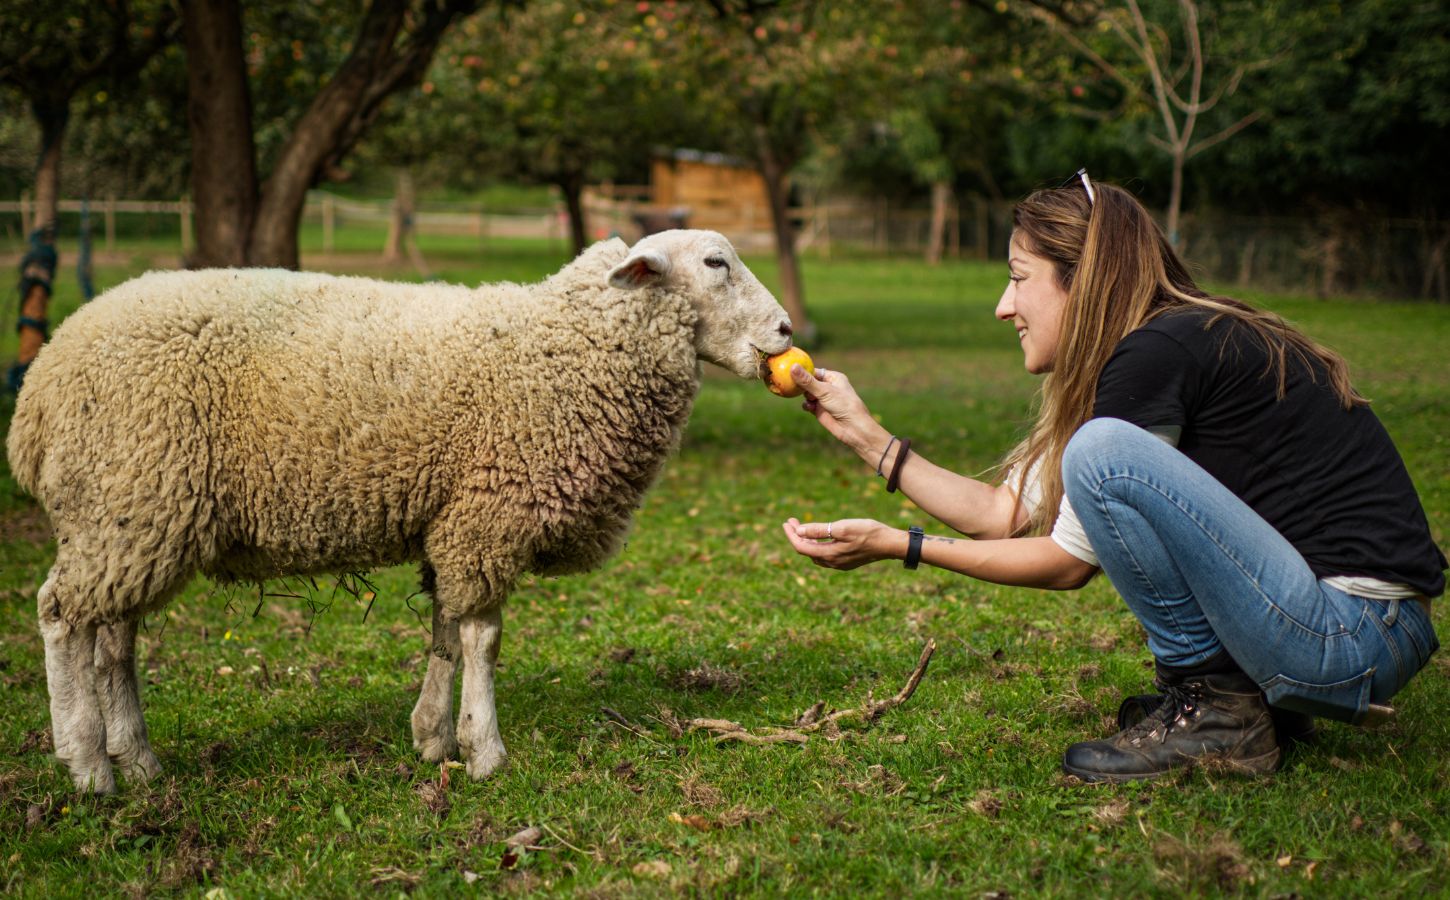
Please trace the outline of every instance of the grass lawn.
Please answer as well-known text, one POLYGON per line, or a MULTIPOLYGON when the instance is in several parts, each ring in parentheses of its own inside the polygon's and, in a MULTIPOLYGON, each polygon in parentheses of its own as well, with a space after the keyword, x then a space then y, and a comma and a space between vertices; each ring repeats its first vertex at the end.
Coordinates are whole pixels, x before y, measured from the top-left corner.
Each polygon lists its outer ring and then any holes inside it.
MULTIPOLYGON (((77 797, 51 758, 43 658, 32 602, 54 553, 43 517, 0 468, 0 893, 40 897, 226 889, 230 896, 502 893, 620 895, 677 893, 1055 895, 1426 895, 1450 892, 1450 664, 1443 653, 1398 697, 1399 720, 1374 733, 1329 722, 1315 744, 1292 752, 1278 776, 1261 782, 1201 771, 1147 785, 1087 787, 1067 783, 1057 767, 1068 742, 1107 734, 1120 696, 1145 690, 1152 674, 1139 629, 1104 578, 1065 594, 1011 589, 887 563, 848 574, 818 570, 791 552, 778 527, 789 516, 821 520, 861 514, 904 526, 925 517, 874 478, 791 402, 710 369, 682 448, 644 504, 625 552, 589 576, 521 581, 507 611, 497 698, 511 765, 485 784, 417 760, 407 724, 422 674, 426 635, 411 567, 376 572, 373 608, 327 581, 267 585, 300 601, 199 580, 145 629, 139 650, 151 738, 167 772, 153 784, 99 800, 77 797), (677 726, 695 717, 731 719, 751 728, 788 724, 817 701, 842 709, 897 692, 929 637, 939 647, 915 696, 868 727, 852 722, 801 745, 724 743, 677 726), (507 839, 533 825, 538 836, 522 851, 507 839)), ((991 317, 1006 276, 1003 265, 838 258, 805 262, 809 304, 821 327, 817 364, 846 371, 876 413, 934 461, 967 472, 989 468, 1023 428, 1034 388, 1012 331, 991 317)), ((1407 459, 1442 547, 1450 521, 1449 308, 1256 296, 1344 354, 1407 459)), ((536 279, 559 266, 562 251, 523 245, 484 258, 424 245, 431 264, 446 280, 536 279)), ((77 303, 70 274, 61 276, 55 318, 77 303)), ((0 321, 0 361, 14 359, 14 330, 0 321)), ((98 270, 101 286, 135 273, 138 265, 98 270)), ((0 399, 0 431, 8 426, 14 399, 0 399)), ((774 267, 760 259, 755 269, 773 285, 774 267)))

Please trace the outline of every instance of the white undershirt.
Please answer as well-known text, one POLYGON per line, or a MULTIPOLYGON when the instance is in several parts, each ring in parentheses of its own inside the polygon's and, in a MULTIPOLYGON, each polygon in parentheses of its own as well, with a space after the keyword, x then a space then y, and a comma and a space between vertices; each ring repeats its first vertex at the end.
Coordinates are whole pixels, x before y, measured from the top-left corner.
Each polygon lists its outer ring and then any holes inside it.
MULTIPOLYGON (((1058 516, 1050 536, 1065 552, 1094 567, 1100 567, 1100 563, 1092 548, 1087 536, 1067 497, 1064 495, 1060 503, 1058 516)), ((1029 472, 1023 484, 1020 500, 1030 516, 1042 503, 1042 485, 1039 476, 1040 459, 1029 472)), ((1015 490, 1017 482, 1017 467, 1014 466, 1007 474, 1006 483, 1010 490, 1015 490)))

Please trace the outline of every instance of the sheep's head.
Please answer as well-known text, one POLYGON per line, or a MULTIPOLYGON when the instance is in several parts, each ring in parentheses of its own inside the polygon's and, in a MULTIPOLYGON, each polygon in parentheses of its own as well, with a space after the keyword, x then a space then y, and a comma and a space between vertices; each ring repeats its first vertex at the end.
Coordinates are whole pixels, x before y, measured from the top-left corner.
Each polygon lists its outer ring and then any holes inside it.
POLYGON ((609 274, 609 284, 620 289, 643 289, 660 284, 688 295, 698 315, 695 343, 698 356, 745 378, 761 377, 764 357, 785 351, 791 344, 792 327, 788 316, 772 295, 741 261, 729 241, 717 232, 701 230, 669 230, 642 238, 609 274))

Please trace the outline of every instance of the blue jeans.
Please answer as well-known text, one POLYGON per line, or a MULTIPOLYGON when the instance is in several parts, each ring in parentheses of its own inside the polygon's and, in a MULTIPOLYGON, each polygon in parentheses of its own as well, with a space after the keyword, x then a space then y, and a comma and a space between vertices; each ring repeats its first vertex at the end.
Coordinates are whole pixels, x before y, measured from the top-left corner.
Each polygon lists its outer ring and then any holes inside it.
POLYGON ((1110 418, 1088 421, 1070 441, 1063 459, 1065 490, 1108 577, 1148 632, 1148 647, 1158 661, 1170 666, 1192 666, 1224 650, 1259 684, 1271 705, 1351 722, 1361 721, 1370 703, 1385 703, 1420 669, 1439 645, 1425 603, 1410 599, 1389 601, 1353 596, 1321 583, 1292 545, 1231 491, 1168 443, 1129 423, 1110 418))

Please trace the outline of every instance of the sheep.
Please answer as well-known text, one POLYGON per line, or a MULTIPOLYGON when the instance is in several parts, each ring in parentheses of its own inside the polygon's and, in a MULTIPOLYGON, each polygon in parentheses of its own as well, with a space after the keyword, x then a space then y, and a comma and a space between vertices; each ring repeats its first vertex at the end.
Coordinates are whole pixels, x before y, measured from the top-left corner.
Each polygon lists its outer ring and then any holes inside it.
POLYGON ((106 293, 67 319, 37 357, 18 400, 7 447, 14 476, 48 511, 58 542, 56 559, 37 595, 56 755, 81 791, 112 792, 116 774, 142 782, 161 771, 147 736, 134 665, 136 623, 165 604, 198 571, 225 582, 366 569, 416 560, 432 604, 432 644, 424 685, 411 717, 414 747, 431 763, 460 753, 472 778, 485 778, 507 760, 493 701, 504 601, 522 573, 549 575, 592 570, 620 548, 634 510, 678 443, 698 390, 702 359, 748 379, 765 376, 765 358, 791 346, 791 320, 721 234, 675 229, 628 246, 617 238, 597 244, 538 284, 420 285, 270 269, 149 272, 106 293), (452 721, 452 684, 461 662, 464 681, 456 729, 452 721))

